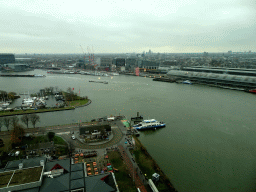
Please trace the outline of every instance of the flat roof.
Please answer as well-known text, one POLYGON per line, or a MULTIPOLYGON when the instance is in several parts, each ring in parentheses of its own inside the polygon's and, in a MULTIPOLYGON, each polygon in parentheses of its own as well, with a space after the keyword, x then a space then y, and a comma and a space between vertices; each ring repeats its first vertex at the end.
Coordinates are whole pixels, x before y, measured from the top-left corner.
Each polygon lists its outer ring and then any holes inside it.
POLYGON ((8 184, 12 176, 14 171, 10 171, 6 172, 0 173, 0 188, 7 187, 8 184))
POLYGON ((19 169, 14 171, 9 171, 1 173, 0 174, 0 188, 1 188, 18 185, 34 182, 39 181, 41 176, 43 167, 41 166, 39 167, 35 167, 23 169, 19 169))

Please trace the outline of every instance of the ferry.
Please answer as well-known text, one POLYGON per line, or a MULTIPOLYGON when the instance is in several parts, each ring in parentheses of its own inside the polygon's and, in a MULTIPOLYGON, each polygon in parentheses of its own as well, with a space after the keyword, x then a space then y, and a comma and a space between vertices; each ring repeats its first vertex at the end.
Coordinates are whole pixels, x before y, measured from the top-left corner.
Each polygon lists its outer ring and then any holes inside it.
POLYGON ((163 122, 156 121, 155 119, 151 119, 147 120, 144 120, 141 122, 133 126, 135 129, 140 130, 153 129, 165 127, 166 124, 163 122))

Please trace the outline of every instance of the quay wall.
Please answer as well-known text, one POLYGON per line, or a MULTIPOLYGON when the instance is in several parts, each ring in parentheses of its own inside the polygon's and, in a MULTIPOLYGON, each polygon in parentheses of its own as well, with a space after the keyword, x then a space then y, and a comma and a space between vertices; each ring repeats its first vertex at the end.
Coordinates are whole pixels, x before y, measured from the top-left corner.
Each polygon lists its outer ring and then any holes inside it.
POLYGON ((169 187, 169 191, 172 192, 177 192, 176 189, 175 189, 170 181, 170 180, 161 169, 154 159, 152 157, 148 152, 147 150, 140 141, 137 137, 133 137, 135 140, 139 145, 140 149, 148 158, 152 160, 155 171, 156 169, 158 173, 163 180, 165 184, 169 187))

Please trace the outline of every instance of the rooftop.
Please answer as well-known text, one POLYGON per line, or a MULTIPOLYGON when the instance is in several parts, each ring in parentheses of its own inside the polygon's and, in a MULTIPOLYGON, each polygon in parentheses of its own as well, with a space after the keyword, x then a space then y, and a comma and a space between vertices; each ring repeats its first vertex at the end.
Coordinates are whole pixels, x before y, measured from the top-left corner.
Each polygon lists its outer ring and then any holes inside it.
POLYGON ((0 189, 3 188, 18 185, 34 182, 39 181, 41 176, 43 167, 41 166, 39 167, 35 167, 31 168, 23 169, 12 171, 8 171, 0 173, 0 189))

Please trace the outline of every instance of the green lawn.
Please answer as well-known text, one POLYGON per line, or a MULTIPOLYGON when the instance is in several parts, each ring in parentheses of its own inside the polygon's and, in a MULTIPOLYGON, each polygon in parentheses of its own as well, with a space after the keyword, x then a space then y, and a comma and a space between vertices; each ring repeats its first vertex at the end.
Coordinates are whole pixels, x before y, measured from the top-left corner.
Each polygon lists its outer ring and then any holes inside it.
MULTIPOLYGON (((48 136, 46 135, 42 136, 44 135, 40 136, 33 137, 33 139, 26 139, 22 141, 21 145, 22 145, 29 144, 27 145, 41 143, 49 142, 48 136)), ((54 144, 67 145, 67 144, 62 138, 58 136, 54 136, 53 140, 54 142, 54 144)))
POLYGON ((54 142, 54 144, 67 145, 67 144, 62 138, 58 136, 54 136, 53 140, 54 142))
POLYGON ((77 106, 84 105, 88 103, 88 99, 84 99, 86 100, 80 100, 68 101, 68 105, 71 106, 77 106))
POLYGON ((128 172, 126 165, 122 162, 124 161, 120 158, 120 154, 117 152, 116 151, 108 153, 109 159, 111 163, 114 168, 118 169, 118 171, 114 173, 115 175, 116 180, 120 191, 123 192, 135 192, 137 191, 134 183, 133 182, 132 178, 129 177, 129 170, 128 172))

